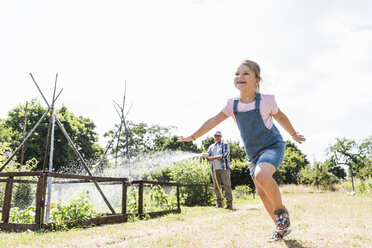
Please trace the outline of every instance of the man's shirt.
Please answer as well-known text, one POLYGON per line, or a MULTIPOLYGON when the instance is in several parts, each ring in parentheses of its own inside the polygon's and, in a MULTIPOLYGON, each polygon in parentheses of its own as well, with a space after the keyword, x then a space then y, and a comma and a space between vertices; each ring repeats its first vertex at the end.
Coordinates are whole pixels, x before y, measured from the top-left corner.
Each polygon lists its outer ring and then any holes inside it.
MULTIPOLYGON (((208 155, 212 157, 219 156, 223 159, 219 160, 213 160, 215 166, 215 170, 225 170, 230 169, 230 149, 228 143, 221 141, 219 144, 215 143, 210 146, 207 152, 208 155)), ((210 171, 212 171, 212 161, 210 164, 210 171)))

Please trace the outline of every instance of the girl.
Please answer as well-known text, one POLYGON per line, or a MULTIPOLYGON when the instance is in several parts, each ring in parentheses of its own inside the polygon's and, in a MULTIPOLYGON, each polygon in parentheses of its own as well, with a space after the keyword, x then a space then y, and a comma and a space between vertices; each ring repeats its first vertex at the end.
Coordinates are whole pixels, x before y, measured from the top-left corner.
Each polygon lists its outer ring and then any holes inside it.
POLYGON ((193 141, 206 133, 230 116, 234 119, 238 126, 248 159, 250 172, 259 195, 266 209, 276 225, 275 230, 269 241, 277 241, 282 239, 291 232, 289 214, 283 203, 277 183, 272 177, 273 173, 278 169, 284 158, 285 144, 279 131, 273 123, 272 117, 289 133, 296 142, 301 143, 305 141, 304 136, 295 131, 289 120, 283 112, 278 108, 273 95, 265 95, 259 93, 259 84, 261 80, 259 65, 255 61, 244 60, 237 70, 234 81, 234 85, 240 92, 240 97, 236 99, 229 99, 226 106, 215 116, 206 121, 199 129, 190 136, 185 138, 179 138, 177 142, 193 141))

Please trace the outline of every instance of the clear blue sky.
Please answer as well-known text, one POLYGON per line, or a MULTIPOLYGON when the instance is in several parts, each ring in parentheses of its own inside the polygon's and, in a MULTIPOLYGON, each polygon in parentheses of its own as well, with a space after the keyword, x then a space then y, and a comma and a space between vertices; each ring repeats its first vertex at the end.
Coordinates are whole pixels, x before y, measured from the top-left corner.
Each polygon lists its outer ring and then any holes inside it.
MULTIPOLYGON (((324 160, 324 150, 338 137, 347 137, 358 141, 372 135, 372 14, 372 1, 322 0, 268 0, 258 1, 240 0, 191 0, 85 1, 1 0, 0 5, 0 25, 1 29, 0 50, 0 118, 5 118, 8 110, 33 98, 41 99, 29 75, 31 71, 48 98, 51 99, 55 73, 59 73, 58 88, 65 88, 56 106, 66 105, 71 112, 90 118, 95 122, 103 144, 102 134, 119 121, 111 100, 122 101, 125 78, 127 82, 127 107, 134 103, 128 119, 137 122, 142 121, 153 124, 178 126, 177 135, 189 135, 207 119, 218 113, 229 98, 239 96, 233 84, 235 70, 243 59, 253 59, 261 65, 263 81, 261 85, 261 92, 275 95, 280 109, 289 117, 295 128, 306 136, 307 142, 299 147, 311 159, 324 160)), ((224 139, 239 140, 239 132, 231 118, 216 128, 223 133, 224 139)), ((281 129, 285 140, 290 137, 281 129)))

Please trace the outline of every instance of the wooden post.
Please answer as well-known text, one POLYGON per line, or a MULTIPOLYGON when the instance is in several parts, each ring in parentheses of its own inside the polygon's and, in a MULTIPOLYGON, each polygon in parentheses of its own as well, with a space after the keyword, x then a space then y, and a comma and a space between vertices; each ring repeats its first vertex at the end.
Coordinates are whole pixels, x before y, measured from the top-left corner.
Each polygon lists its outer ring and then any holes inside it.
POLYGON ((179 211, 181 210, 180 203, 180 184, 177 184, 177 207, 179 211))
POLYGON ((6 186, 4 200, 3 205, 2 216, 2 220, 4 223, 8 223, 9 221, 9 216, 11 204, 12 195, 12 191, 13 187, 14 177, 8 177, 6 181, 6 186))
POLYGON ((46 185, 46 181, 47 177, 44 172, 44 174, 38 178, 37 188, 36 201, 36 206, 35 221, 36 223, 39 227, 40 229, 42 226, 44 221, 45 205, 46 185))
POLYGON ((138 186, 139 188, 138 204, 138 214, 141 215, 143 214, 143 181, 140 181, 138 186))
POLYGON ((206 183, 205 188, 205 201, 207 207, 208 205, 208 186, 206 183))
POLYGON ((123 180, 122 183, 122 214, 126 214, 127 200, 127 187, 126 180, 123 180))

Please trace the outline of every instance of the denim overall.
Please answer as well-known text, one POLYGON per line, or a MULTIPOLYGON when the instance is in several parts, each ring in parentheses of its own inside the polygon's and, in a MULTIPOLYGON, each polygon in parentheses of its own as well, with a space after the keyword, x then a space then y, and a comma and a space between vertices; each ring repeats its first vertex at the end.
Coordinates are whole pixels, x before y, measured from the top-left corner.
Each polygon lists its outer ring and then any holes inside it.
POLYGON ((285 143, 277 127, 273 124, 272 128, 268 129, 265 125, 260 110, 261 93, 257 93, 255 99, 255 108, 256 109, 244 112, 237 112, 239 99, 234 100, 233 110, 238 126, 248 159, 250 172, 252 179, 254 178, 256 166, 260 163, 267 162, 273 165, 277 170, 284 159, 285 143))

